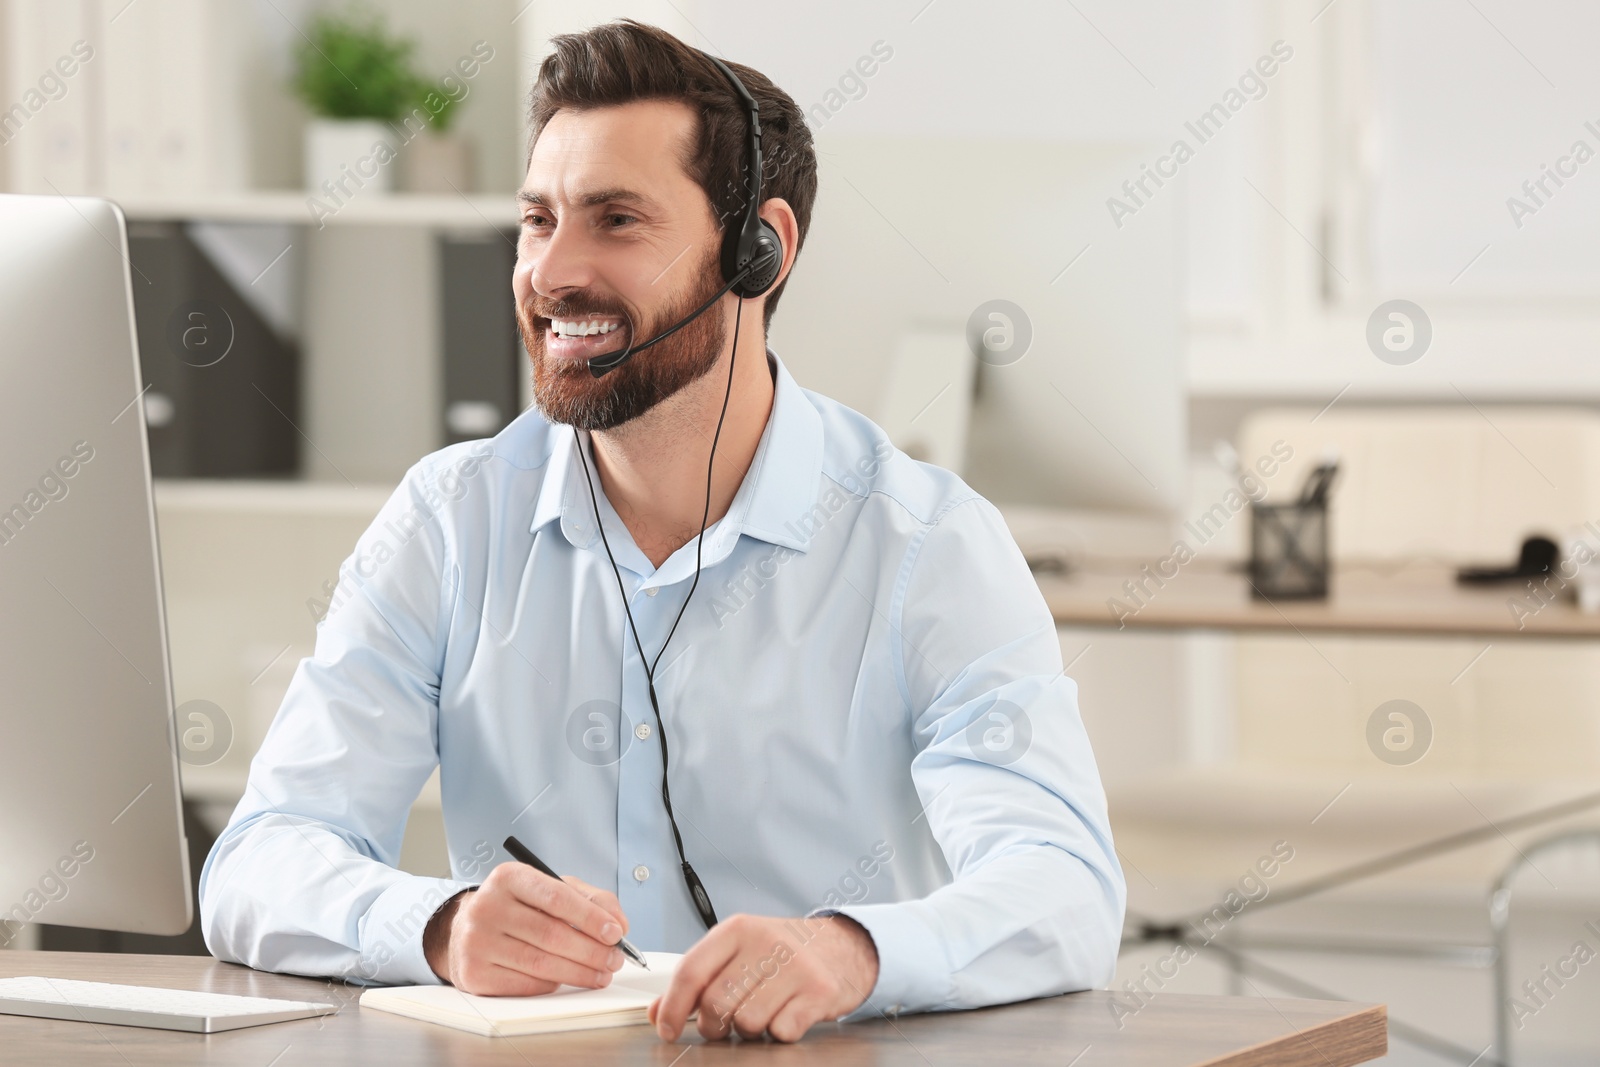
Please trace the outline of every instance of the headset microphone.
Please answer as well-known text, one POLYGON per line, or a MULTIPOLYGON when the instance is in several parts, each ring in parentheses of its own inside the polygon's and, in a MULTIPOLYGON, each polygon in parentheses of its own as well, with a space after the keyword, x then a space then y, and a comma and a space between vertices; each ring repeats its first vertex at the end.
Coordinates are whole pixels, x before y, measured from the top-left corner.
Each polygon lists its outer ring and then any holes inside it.
POLYGON ((634 345, 631 340, 624 349, 590 358, 586 364, 593 377, 598 378, 628 361, 634 354, 647 348, 666 338, 694 320, 714 305, 741 280, 748 274, 748 269, 733 280, 727 283, 714 295, 691 314, 642 344, 634 345))

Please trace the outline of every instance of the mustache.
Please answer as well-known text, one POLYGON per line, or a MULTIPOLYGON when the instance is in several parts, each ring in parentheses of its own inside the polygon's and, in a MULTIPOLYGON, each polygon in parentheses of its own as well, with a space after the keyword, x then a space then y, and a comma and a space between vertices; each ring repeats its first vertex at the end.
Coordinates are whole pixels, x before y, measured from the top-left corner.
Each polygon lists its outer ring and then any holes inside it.
POLYGON ((577 318, 589 315, 616 316, 631 324, 634 318, 620 303, 584 294, 579 294, 557 300, 534 296, 523 305, 531 318, 577 318))

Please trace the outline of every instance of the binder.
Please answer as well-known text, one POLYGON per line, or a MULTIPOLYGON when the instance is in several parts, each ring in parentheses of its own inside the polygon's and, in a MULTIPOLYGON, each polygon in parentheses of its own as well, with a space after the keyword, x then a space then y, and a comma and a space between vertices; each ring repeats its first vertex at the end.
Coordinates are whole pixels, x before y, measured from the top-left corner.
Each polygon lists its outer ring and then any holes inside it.
POLYGON ((182 224, 171 222, 129 223, 129 251, 141 367, 147 389, 144 396, 153 474, 158 477, 292 477, 298 474, 300 457, 299 409, 300 375, 298 344, 280 337, 191 238, 182 224))
POLYGON ((513 234, 497 230, 440 234, 440 278, 443 369, 443 428, 446 444, 492 436, 518 415, 521 405, 520 379, 527 365, 516 323, 512 279, 516 256, 513 234))

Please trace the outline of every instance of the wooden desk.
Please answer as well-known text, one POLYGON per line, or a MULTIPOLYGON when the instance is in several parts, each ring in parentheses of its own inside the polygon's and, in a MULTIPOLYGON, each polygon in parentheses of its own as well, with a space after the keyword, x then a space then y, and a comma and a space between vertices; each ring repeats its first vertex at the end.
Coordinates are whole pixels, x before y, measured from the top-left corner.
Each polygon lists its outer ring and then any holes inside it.
POLYGON ((1450 569, 1422 564, 1389 569, 1347 567, 1333 571, 1328 600, 1256 600, 1244 574, 1195 559, 1158 587, 1140 573, 1151 560, 1141 559, 1118 564, 1101 560, 1065 575, 1039 574, 1036 579, 1059 625, 1119 628, 1119 618, 1107 604, 1116 598, 1132 612, 1120 620, 1128 628, 1194 628, 1371 633, 1448 636, 1600 638, 1600 614, 1585 614, 1567 601, 1552 602, 1532 612, 1537 603, 1519 583, 1484 587, 1458 586, 1450 569), (1142 608, 1123 588, 1126 581, 1142 582, 1149 591, 1142 608), (1518 596, 1531 605, 1530 614, 1519 619, 1507 603, 1518 596))
POLYGON ((755 1043, 716 1043, 688 1057, 690 1043, 664 1045, 647 1026, 514 1038, 487 1038, 358 1007, 359 986, 261 972, 203 957, 0 951, 0 976, 37 975, 329 1002, 339 1006, 338 1015, 207 1035, 0 1015, 0 1056, 6 1063, 152 1065, 219 1063, 282 1067, 291 1064, 475 1065, 590 1064, 695 1064, 800 1063, 925 1066, 976 1063, 1071 1063, 1088 1046, 1094 1047, 1085 1067, 1302 1067, 1346 1067, 1385 1055, 1388 1022, 1384 1006, 1307 1000, 1204 996, 1159 992, 1119 1030, 1110 1012, 1112 993, 1096 991, 971 1012, 912 1015, 847 1025, 821 1024, 796 1046, 755 1043))

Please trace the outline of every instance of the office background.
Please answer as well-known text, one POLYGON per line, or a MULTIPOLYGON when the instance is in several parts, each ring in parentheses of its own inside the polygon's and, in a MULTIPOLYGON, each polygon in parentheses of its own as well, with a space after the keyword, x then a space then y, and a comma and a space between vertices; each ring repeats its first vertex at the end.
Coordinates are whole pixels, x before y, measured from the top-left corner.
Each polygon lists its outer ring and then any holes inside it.
MULTIPOLYGON (((824 169, 818 212, 770 341, 801 381, 877 417, 907 450, 960 468, 1001 503, 1039 571, 1106 577, 1104 620, 1064 620, 1061 637, 1107 785, 1136 915, 1204 913, 1282 841, 1294 851, 1264 892, 1582 794, 1600 772, 1600 645, 1414 626, 1409 634, 1137 625, 1249 554, 1251 513, 1229 494, 1255 469, 1268 500, 1290 500, 1319 458, 1338 450, 1331 533, 1334 567, 1399 591, 1418 569, 1513 561, 1526 535, 1600 545, 1600 76, 1593 62, 1600 12, 1576 0, 1209 0, 1205 3, 898 1, 884 4, 393 0, 370 8, 414 46, 413 67, 459 99, 447 135, 419 131, 363 186, 334 195, 319 187, 319 119, 293 86, 296 55, 323 5, 295 0, 5 0, 0 7, 0 191, 111 196, 126 210, 133 265, 147 276, 140 325, 179 726, 205 723, 206 743, 183 760, 193 842, 223 824, 352 543, 409 464, 442 444, 492 434, 531 400, 508 304, 526 89, 550 35, 627 14, 766 72, 807 111, 824 169), (970 359, 963 338, 990 325, 991 300, 1032 334, 1021 355, 970 359), (1409 750, 1369 737, 1371 717, 1390 701, 1408 701, 1409 750), (222 355, 182 339, 196 310, 222 355)), ((1246 910, 1190 963, 1172 964, 1171 945, 1130 935, 1117 986, 1295 996, 1312 989, 1391 1004, 1394 1064, 1462 1063, 1492 1040, 1495 1016, 1516 997, 1518 1062, 1593 1062, 1600 968, 1575 959, 1600 952, 1600 856, 1587 838, 1530 856, 1535 842, 1593 822, 1592 811, 1506 833, 1280 909, 1246 910), (1497 1002, 1491 967, 1489 888, 1520 860, 1507 986, 1497 1002)), ((407 868, 444 873, 437 787, 429 783, 407 829, 407 868)), ((1505 618, 1544 615, 1543 600, 1507 585, 1505 618)), ((35 945, 74 947, 93 934, 35 926, 35 945)), ((94 944, 150 950, 154 940, 104 936, 94 944)))

